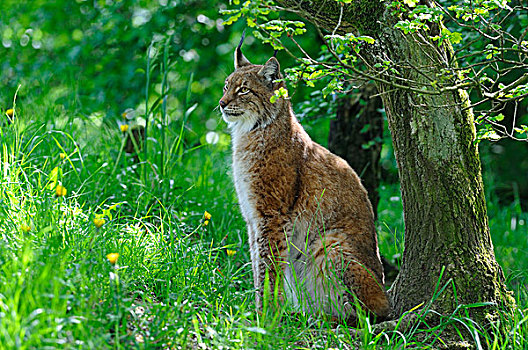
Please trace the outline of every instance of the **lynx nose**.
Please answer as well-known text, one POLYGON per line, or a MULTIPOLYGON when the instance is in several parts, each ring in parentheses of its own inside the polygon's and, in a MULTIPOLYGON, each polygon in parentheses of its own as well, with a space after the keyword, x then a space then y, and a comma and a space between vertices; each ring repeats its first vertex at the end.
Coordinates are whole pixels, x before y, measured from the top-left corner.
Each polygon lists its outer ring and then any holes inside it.
POLYGON ((224 100, 221 99, 219 102, 220 107, 224 108, 225 106, 226 108, 227 104, 224 100))

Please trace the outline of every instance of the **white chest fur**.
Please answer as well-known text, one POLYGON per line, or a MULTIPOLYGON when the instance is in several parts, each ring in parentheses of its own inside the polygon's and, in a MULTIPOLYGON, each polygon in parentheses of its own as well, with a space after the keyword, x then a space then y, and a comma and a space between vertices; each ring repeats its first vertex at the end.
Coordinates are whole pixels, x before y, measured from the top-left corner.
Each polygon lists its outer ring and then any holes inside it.
POLYGON ((235 158, 233 161, 233 168, 234 182, 239 202, 240 208, 245 219, 248 224, 252 222, 256 219, 255 205, 255 201, 254 194, 251 187, 250 180, 250 176, 248 172, 247 165, 243 162, 237 161, 235 158))
POLYGON ((258 243, 258 238, 260 234, 257 211, 256 210, 256 199, 251 184, 251 176, 249 172, 249 163, 237 159, 236 150, 233 159, 233 170, 234 182, 238 198, 241 211, 247 225, 250 251, 255 288, 258 288, 256 276, 259 276, 260 272, 260 260, 258 243))

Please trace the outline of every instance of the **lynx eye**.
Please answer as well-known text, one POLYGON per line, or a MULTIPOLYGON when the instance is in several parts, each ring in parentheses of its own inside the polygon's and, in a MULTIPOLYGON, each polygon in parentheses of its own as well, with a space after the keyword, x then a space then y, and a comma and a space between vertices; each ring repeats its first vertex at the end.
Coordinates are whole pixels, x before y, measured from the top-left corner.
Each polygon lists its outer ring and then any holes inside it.
POLYGON ((241 87, 238 91, 238 92, 240 95, 244 95, 250 92, 250 90, 249 89, 245 87, 241 87))
POLYGON ((226 85, 225 83, 223 90, 224 92, 227 91, 228 87, 227 83, 226 85))

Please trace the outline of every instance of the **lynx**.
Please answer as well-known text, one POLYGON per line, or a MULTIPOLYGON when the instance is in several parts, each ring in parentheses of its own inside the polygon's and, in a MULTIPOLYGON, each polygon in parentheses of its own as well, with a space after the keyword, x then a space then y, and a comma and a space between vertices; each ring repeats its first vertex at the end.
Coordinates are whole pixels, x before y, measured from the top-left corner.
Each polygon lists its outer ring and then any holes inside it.
POLYGON ((312 314, 323 313, 335 319, 349 321, 357 318, 355 304, 383 319, 390 309, 383 285, 384 278, 377 243, 372 207, 358 176, 345 161, 311 140, 294 115, 289 99, 282 97, 270 102, 275 90, 285 87, 277 58, 272 57, 263 65, 252 65, 241 52, 242 39, 235 51, 234 72, 226 78, 223 96, 219 102, 221 112, 230 129, 232 136, 234 182, 242 214, 247 224, 257 307, 262 308, 265 277, 268 270, 270 288, 274 288, 276 279, 282 287, 277 291, 282 300, 287 299, 300 311, 312 314))

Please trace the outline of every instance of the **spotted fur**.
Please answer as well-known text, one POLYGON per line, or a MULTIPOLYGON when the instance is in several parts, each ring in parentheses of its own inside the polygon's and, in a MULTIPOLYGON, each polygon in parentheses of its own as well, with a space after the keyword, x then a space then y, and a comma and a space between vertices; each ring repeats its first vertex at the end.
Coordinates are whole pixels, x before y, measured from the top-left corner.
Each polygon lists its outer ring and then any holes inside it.
POLYGON ((274 103, 269 102, 275 90, 285 87, 277 59, 272 57, 263 65, 252 65, 242 54, 239 46, 235 52, 235 71, 226 79, 223 98, 219 102, 223 118, 229 125, 232 136, 234 181, 242 213, 247 224, 257 305, 262 308, 263 284, 268 270, 271 288, 279 276, 282 285, 279 294, 307 313, 325 313, 339 319, 354 320, 356 314, 354 305, 356 299, 366 309, 383 319, 390 309, 383 285, 383 274, 378 249, 372 209, 365 190, 356 174, 345 161, 312 141, 295 117, 288 99, 280 98, 274 103))

